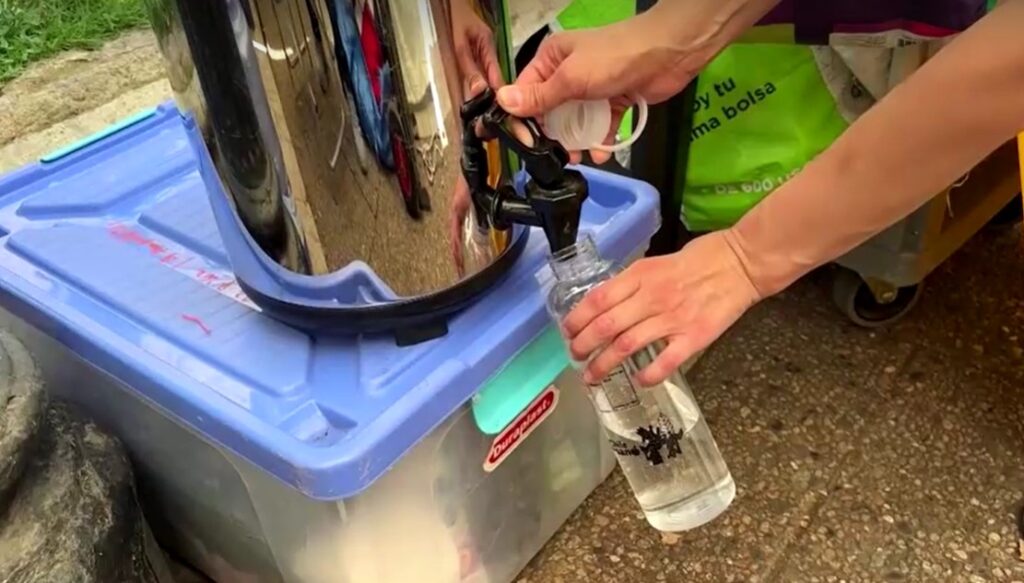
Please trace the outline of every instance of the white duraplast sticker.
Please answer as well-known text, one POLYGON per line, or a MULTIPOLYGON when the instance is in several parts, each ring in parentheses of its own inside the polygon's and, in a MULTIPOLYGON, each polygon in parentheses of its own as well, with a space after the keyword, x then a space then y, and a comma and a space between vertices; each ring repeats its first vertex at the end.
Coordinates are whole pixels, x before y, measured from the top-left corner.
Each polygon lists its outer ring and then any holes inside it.
POLYGON ((489 450, 483 465, 484 472, 492 472, 519 447, 540 424, 553 413, 558 402, 558 388, 552 385, 546 389, 509 424, 503 431, 496 436, 489 450))

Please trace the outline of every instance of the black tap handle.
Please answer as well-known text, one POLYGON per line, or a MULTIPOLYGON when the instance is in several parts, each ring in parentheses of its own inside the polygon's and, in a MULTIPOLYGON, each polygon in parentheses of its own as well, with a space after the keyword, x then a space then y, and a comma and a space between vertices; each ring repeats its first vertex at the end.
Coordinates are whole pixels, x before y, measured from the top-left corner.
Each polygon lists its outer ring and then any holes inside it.
POLYGON ((463 144, 461 165, 464 176, 474 197, 481 193, 491 190, 487 184, 488 168, 486 151, 484 145, 484 141, 477 133, 478 123, 484 114, 494 105, 495 99, 494 92, 489 88, 480 94, 464 103, 460 110, 460 116, 463 124, 462 133, 463 144))
POLYGON ((463 127, 464 150, 473 154, 473 163, 482 162, 483 173, 486 177, 486 155, 482 144, 485 139, 497 139, 520 157, 529 176, 543 187, 558 188, 565 174, 565 167, 569 162, 569 154, 561 144, 547 137, 533 118, 516 118, 497 105, 494 91, 488 88, 463 104, 460 110, 463 127), (528 132, 530 145, 521 140, 508 125, 512 123, 519 123, 528 132), (482 153, 482 158, 476 159, 478 151, 482 153))
POLYGON ((500 228, 506 228, 513 223, 542 227, 553 252, 575 243, 582 205, 588 194, 587 184, 581 173, 564 168, 569 162, 569 155, 563 146, 544 135, 536 121, 530 118, 515 118, 497 105, 493 90, 488 89, 463 104, 459 112, 463 123, 463 148, 461 166, 481 223, 488 222, 500 228), (496 190, 487 184, 488 166, 484 140, 497 139, 519 156, 530 179, 527 183, 525 197, 520 195, 510 185, 503 185, 496 190), (529 135, 529 144, 523 142, 509 126, 519 122, 529 135))
POLYGON ((474 122, 485 114, 496 102, 495 92, 489 87, 474 97, 464 102, 460 110, 460 116, 464 124, 474 122))
POLYGON ((515 118, 499 107, 493 106, 483 116, 483 123, 488 132, 498 138, 500 142, 513 151, 520 157, 529 176, 543 187, 558 188, 565 174, 565 167, 569 162, 569 153, 561 144, 549 138, 544 134, 535 120, 531 118, 515 118), (520 123, 530 135, 530 144, 524 143, 509 126, 510 123, 520 123))

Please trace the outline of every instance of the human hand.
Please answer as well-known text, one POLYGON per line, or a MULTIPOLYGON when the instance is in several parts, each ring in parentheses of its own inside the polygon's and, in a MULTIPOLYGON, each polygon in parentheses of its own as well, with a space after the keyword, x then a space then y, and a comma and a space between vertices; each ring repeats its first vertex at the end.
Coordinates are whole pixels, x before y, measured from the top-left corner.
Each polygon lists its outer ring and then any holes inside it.
MULTIPOLYGON (((493 32, 473 8, 471 0, 451 0, 451 27, 455 58, 459 74, 463 99, 467 100, 478 95, 489 87, 496 89, 504 83, 497 57, 493 32)), ((464 226, 472 203, 469 188, 464 177, 460 172, 455 185, 449 210, 449 238, 450 250, 455 267, 460 278, 465 274, 466 267, 464 226)))
POLYGON ((731 231, 720 231, 697 238, 675 254, 640 260, 612 279, 591 291, 564 320, 563 325, 573 360, 589 363, 584 373, 585 381, 592 384, 604 378, 627 357, 655 342, 664 340, 666 345, 653 362, 637 373, 635 380, 641 385, 648 386, 661 382, 686 361, 714 341, 762 297, 747 273, 731 231))
MULTIPOLYGON (((545 39, 534 58, 514 83, 498 90, 496 99, 504 109, 516 116, 538 118, 568 100, 608 99, 612 106, 612 122, 605 143, 612 143, 624 113, 640 97, 652 104, 666 100, 682 90, 693 78, 706 61, 699 51, 688 51, 676 45, 675 34, 658 21, 652 11, 622 22, 600 28, 558 33, 545 39)), ((608 151, 590 150, 591 158, 597 163, 603 163, 612 156, 608 151)), ((573 162, 579 163, 581 152, 571 152, 573 162)))
POLYGON ((471 205, 471 196, 468 185, 464 177, 460 174, 457 179, 449 212, 449 242, 452 259, 457 273, 460 278, 465 275, 465 258, 463 253, 465 244, 463 231, 466 218, 471 205))
POLYGON ((492 30, 473 9, 470 0, 453 0, 451 3, 452 35, 456 60, 462 82, 463 99, 469 99, 484 91, 488 86, 495 89, 504 84, 499 64, 492 30))

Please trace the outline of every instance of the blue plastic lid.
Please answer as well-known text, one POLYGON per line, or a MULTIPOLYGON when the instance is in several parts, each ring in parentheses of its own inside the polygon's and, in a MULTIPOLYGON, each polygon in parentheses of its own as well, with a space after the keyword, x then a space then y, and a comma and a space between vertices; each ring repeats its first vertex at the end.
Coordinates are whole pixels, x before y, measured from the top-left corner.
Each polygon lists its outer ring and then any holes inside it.
MULTIPOLYGON (((65 345, 179 421, 313 498, 328 500, 348 497, 368 487, 409 449, 475 395, 479 388, 544 332, 548 324, 539 272, 545 267, 546 245, 542 236, 531 236, 526 250, 505 281, 452 321, 448 336, 409 348, 397 348, 391 338, 312 337, 265 317, 247 300, 231 275, 186 128, 173 105, 165 106, 71 150, 0 178, 0 305, 65 345)), ((592 195, 584 210, 582 229, 593 234, 605 256, 619 260, 642 249, 658 224, 657 195, 648 184, 587 169, 592 195)), ((485 414, 491 426, 502 421, 485 414)))

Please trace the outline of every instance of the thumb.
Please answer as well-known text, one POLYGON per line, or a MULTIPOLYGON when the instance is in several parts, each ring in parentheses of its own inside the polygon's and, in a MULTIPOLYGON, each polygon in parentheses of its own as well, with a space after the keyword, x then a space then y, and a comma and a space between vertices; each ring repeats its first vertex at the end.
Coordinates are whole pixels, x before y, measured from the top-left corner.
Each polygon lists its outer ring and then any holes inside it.
POLYGON ((500 106, 508 112, 519 117, 538 117, 567 101, 573 97, 570 85, 562 78, 556 75, 545 81, 539 83, 510 85, 500 88, 497 93, 497 100, 500 106))

